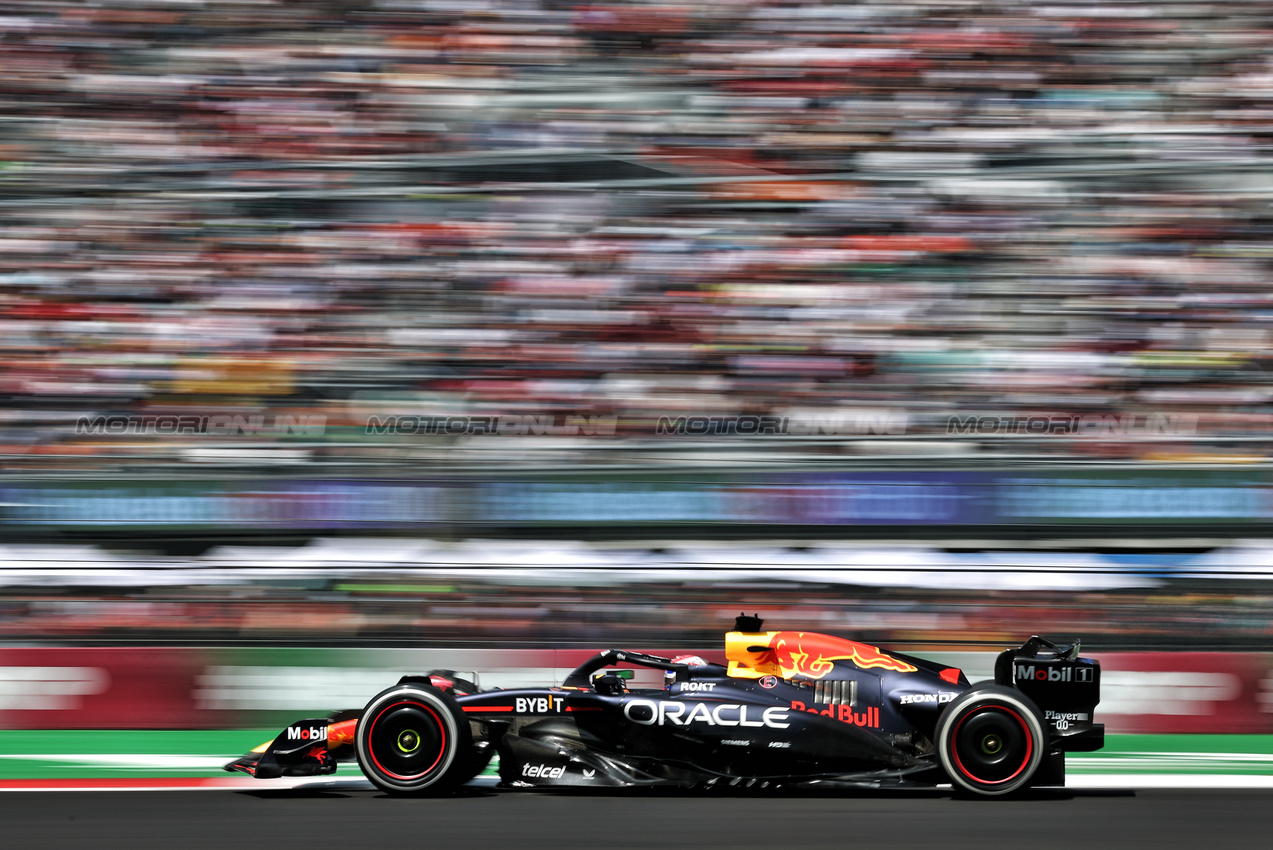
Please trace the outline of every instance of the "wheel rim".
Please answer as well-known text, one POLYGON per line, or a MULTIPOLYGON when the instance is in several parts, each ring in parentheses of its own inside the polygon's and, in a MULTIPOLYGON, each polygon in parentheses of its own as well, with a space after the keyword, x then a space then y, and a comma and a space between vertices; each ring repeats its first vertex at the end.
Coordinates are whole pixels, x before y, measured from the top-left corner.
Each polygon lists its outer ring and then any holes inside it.
POLYGON ((982 785, 992 786, 1008 784, 1022 774, 1030 763, 1035 745, 1030 729, 1024 717, 1015 710, 1004 706, 993 705, 981 707, 961 718, 951 734, 953 763, 967 779, 982 785))
POLYGON ((413 781, 423 779, 439 766, 447 749, 447 735, 445 726, 434 708, 417 700, 405 699, 390 704, 376 711, 369 722, 366 740, 368 753, 375 767, 386 776, 399 781, 413 781))

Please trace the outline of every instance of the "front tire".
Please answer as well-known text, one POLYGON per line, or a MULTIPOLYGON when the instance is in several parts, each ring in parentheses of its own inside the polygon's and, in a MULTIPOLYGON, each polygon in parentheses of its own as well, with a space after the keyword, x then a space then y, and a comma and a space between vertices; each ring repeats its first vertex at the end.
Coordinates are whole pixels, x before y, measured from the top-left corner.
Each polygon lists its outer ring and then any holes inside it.
POLYGON ((357 761, 363 772, 374 785, 391 794, 444 794, 466 781, 467 756, 473 746, 469 724, 456 700, 433 687, 410 682, 390 688, 369 700, 356 727, 355 744, 357 761))
POLYGON ((949 704, 938 721, 936 729, 936 745, 941 764, 957 789, 983 796, 1003 796, 1028 787, 1046 754, 1046 738, 1040 712, 1032 700, 1014 689, 993 685, 980 685, 962 694, 949 704))

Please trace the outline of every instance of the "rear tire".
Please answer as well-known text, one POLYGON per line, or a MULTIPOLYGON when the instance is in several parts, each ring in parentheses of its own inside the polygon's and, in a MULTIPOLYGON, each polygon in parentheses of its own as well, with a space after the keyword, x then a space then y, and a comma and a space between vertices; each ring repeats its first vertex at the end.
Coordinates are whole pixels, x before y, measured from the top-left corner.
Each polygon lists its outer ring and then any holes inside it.
POLYGON ((936 728, 936 745, 941 764, 957 789, 983 796, 1003 796, 1028 787, 1047 753, 1047 740, 1040 711, 1033 701, 1015 689, 994 685, 978 685, 962 694, 949 704, 939 719, 936 728))
POLYGON ((470 726, 455 698, 427 685, 408 683, 391 687, 371 699, 365 708, 355 730, 356 758, 363 772, 374 785, 391 794, 444 794, 471 778, 468 771, 472 740, 470 726))

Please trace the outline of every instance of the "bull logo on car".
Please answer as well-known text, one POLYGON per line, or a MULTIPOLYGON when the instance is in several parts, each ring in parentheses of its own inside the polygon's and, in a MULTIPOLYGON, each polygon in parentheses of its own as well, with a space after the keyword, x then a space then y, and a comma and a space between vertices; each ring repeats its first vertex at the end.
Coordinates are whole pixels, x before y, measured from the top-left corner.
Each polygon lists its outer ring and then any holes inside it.
POLYGON ((780 667, 784 678, 790 678, 799 675, 814 679, 821 679, 834 669, 834 662, 844 660, 850 661, 860 669, 881 669, 899 672, 916 672, 917 667, 887 654, 875 647, 853 641, 802 632, 779 632, 770 645, 773 657, 780 667))

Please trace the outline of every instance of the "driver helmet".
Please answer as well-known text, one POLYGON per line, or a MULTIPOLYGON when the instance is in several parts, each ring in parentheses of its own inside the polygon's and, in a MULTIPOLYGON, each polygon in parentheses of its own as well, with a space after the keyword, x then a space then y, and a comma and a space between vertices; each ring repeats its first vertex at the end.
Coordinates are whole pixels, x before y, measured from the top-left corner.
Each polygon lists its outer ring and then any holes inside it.
MULTIPOLYGON (((693 667, 707 666, 707 661, 696 655, 677 655, 670 660, 675 664, 683 664, 693 667)), ((676 670, 666 670, 664 673, 664 687, 665 691, 670 691, 671 687, 676 681, 676 670)))

